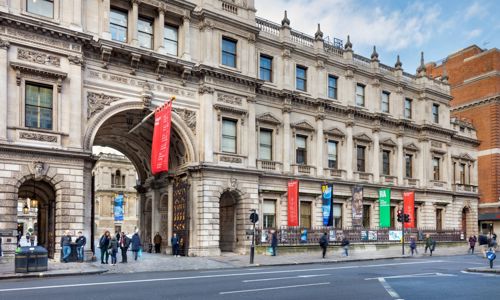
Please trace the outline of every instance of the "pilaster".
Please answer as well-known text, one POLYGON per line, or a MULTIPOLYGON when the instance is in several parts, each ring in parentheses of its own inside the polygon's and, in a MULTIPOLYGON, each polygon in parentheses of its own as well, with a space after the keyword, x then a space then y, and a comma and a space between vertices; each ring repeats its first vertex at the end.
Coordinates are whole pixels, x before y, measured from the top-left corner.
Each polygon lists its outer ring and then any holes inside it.
POLYGON ((200 149, 203 149, 202 160, 208 162, 214 162, 213 154, 214 150, 213 145, 214 135, 216 131, 215 129, 214 118, 215 118, 213 106, 214 88, 203 86, 205 87, 200 88, 200 96, 202 99, 202 105, 203 109, 201 110, 203 118, 203 126, 202 133, 203 139, 200 139, 201 142, 200 149))
POLYGON ((7 140, 7 118, 8 106, 7 108, 8 100, 7 102, 8 94, 7 76, 8 74, 8 50, 10 46, 9 42, 4 40, 0 39, 0 140, 7 140))
POLYGON ((101 0, 100 3, 100 11, 99 13, 101 17, 100 20, 100 33, 102 38, 105 39, 111 39, 111 35, 109 26, 110 20, 110 0, 101 0))
POLYGON ((171 239, 173 231, 173 183, 170 179, 167 186, 168 200, 168 217, 167 242, 170 247, 171 245, 171 239))
POLYGON ((131 0, 132 6, 132 8, 129 14, 129 24, 130 29, 129 30, 129 34, 132 47, 133 46, 138 46, 138 18, 139 4, 142 2, 139 0, 131 0))
POLYGON ((323 176, 323 164, 324 160, 323 151, 324 150, 323 125, 325 116, 324 115, 324 108, 320 106, 320 109, 316 118, 316 129, 317 133, 316 144, 316 172, 317 176, 323 176))
POLYGON ((397 170, 398 185, 402 185, 403 183, 404 166, 403 139, 403 135, 398 133, 397 138, 397 160, 396 164, 397 170))
POLYGON ((346 171, 347 175, 347 180, 353 180, 353 171, 354 167, 353 158, 354 149, 353 134, 353 129, 354 123, 349 121, 346 125, 346 156, 345 163, 346 165, 344 167, 346 171))
POLYGON ((292 140, 290 123, 291 103, 286 98, 284 107, 282 108, 283 118, 283 127, 284 125, 283 132, 283 172, 288 173, 290 172, 291 156, 291 147, 293 143, 292 140))
POLYGON ((191 60, 191 57, 190 52, 191 54, 190 45, 191 41, 190 26, 190 17, 188 16, 184 16, 183 19, 183 24, 182 28, 183 32, 183 46, 182 59, 189 61, 191 60))
POLYGON ((248 113, 248 131, 247 129, 248 135, 248 166, 254 168, 256 167, 257 152, 258 144, 257 146, 256 129, 255 104, 255 97, 247 97, 248 113))
POLYGON ((373 131, 373 158, 372 165, 373 181, 375 182, 379 182, 380 174, 380 153, 379 134, 380 128, 374 128, 373 131))
POLYGON ((154 49, 158 51, 159 53, 164 54, 166 53, 164 46, 164 28, 165 20, 164 22, 165 12, 165 7, 161 6, 157 8, 157 15, 155 25, 154 23, 155 28, 154 43, 155 41, 154 48, 154 49))

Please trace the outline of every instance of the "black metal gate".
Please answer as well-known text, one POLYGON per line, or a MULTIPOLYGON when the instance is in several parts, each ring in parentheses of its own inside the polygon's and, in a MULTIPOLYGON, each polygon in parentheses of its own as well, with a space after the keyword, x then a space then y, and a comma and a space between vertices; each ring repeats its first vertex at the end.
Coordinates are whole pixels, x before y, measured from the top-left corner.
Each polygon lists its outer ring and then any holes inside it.
POLYGON ((187 256, 189 255, 188 251, 189 247, 189 196, 190 184, 188 183, 186 178, 176 177, 173 184, 173 233, 176 233, 180 243, 179 249, 180 255, 187 256))

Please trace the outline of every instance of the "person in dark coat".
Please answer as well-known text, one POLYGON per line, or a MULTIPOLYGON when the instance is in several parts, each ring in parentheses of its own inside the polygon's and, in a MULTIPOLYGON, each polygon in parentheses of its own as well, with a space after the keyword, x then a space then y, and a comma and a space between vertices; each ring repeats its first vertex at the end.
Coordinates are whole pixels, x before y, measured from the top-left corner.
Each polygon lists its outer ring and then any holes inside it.
POLYGON ((413 256, 414 254, 418 254, 417 250, 416 239, 413 235, 410 239, 410 243, 411 255, 413 256))
POLYGON ((99 243, 99 247, 101 251, 101 264, 108 264, 109 258, 109 251, 110 233, 109 231, 105 231, 105 232, 101 237, 99 243))
POLYGON ((327 251, 328 243, 327 233, 325 232, 320 239, 319 243, 322 250, 322 257, 324 260, 327 251))
POLYGON ((154 241, 153 239, 155 249, 155 253, 161 253, 161 248, 162 238, 159 232, 158 231, 154 237, 154 241))
POLYGON ((176 257, 180 256, 179 255, 179 238, 178 238, 176 233, 173 233, 173 235, 171 239, 172 251, 172 255, 174 255, 176 257))
POLYGON ((348 252, 350 243, 348 239, 344 236, 342 240, 341 245, 343 247, 344 251, 343 256, 348 256, 348 252))
POLYGON ((468 253, 473 254, 474 254, 474 251, 475 245, 477 241, 477 240, 476 236, 470 236, 468 240, 469 244, 469 246, 468 253))
POLYGON ((63 260, 66 264, 68 261, 69 257, 71 254, 71 244, 72 240, 71 236, 68 231, 65 231, 63 236, 61 237, 60 244, 63 251, 63 260))
POLYGON ((121 250, 121 253, 122 259, 121 263, 127 263, 127 252, 131 242, 131 239, 126 236, 125 232, 122 232, 120 238, 119 242, 119 246, 121 250))
POLYGON ((79 236, 76 240, 76 246, 78 261, 83 262, 84 260, 84 248, 86 244, 86 237, 84 236, 83 235, 81 231, 78 232, 79 236))
POLYGON ((141 243, 138 231, 138 229, 136 229, 131 241, 132 249, 131 249, 134 254, 134 260, 137 260, 138 256, 138 252, 140 251, 141 247, 141 243))
POLYGON ((113 236, 110 241, 109 244, 108 249, 110 250, 111 260, 111 265, 114 266, 116 265, 117 259, 118 245, 118 241, 116 238, 116 236, 113 236))
POLYGON ((278 239, 277 232, 275 231, 272 232, 271 240, 272 256, 276 256, 276 252, 278 244, 278 239))

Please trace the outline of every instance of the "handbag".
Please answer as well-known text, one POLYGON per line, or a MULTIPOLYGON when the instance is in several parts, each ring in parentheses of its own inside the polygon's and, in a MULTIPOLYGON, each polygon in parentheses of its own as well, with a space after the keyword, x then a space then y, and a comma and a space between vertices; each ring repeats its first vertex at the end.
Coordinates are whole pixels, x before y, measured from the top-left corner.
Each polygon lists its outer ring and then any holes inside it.
POLYGON ((138 257, 142 257, 142 248, 139 248, 138 253, 138 257))

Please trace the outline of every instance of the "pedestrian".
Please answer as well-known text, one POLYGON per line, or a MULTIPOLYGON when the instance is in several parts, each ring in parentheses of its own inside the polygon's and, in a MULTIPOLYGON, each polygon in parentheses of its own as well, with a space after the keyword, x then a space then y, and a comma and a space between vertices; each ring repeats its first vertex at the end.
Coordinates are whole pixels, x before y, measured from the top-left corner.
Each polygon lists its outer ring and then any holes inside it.
POLYGON ((29 230, 26 234, 26 242, 29 243, 30 235, 29 230))
POLYGON ((101 264, 108 264, 109 258, 109 250, 110 236, 110 232, 106 230, 102 236, 101 237, 99 243, 99 247, 101 251, 101 264))
POLYGON ((131 241, 132 247, 132 249, 131 249, 134 254, 134 260, 136 260, 137 262, 138 254, 141 250, 141 243, 138 231, 140 230, 136 229, 131 241))
POLYGON ((272 256, 276 256, 278 243, 277 231, 273 230, 271 238, 271 244, 272 252, 272 256))
POLYGON ((432 253, 435 249, 436 242, 434 241, 430 235, 431 234, 427 234, 426 237, 425 243, 425 247, 424 252, 427 253, 427 249, 431 250, 430 251, 430 256, 432 256, 432 253))
POLYGON ((117 240, 117 241, 120 239, 120 235, 121 236, 119 231, 115 231, 115 236, 117 240))
POLYGON ((30 235, 30 242, 31 246, 34 246, 35 244, 36 235, 33 233, 30 235))
POLYGON ((131 242, 131 239, 126 236, 125 232, 122 232, 120 237, 119 244, 121 251, 122 260, 121 263, 127 263, 127 252, 131 242))
POLYGON ((174 255, 174 257, 178 257, 179 255, 179 238, 178 238, 176 233, 173 233, 173 235, 171 239, 172 251, 172 255, 174 255))
POLYGON ((161 248, 162 238, 158 231, 154 237, 154 241, 155 253, 161 253, 161 248))
POLYGON ((64 235, 62 236, 60 241, 60 245, 63 251, 63 260, 66 264, 68 261, 69 257, 71 254, 71 246, 72 238, 68 230, 64 231, 64 235))
POLYGON ((20 247, 21 237, 22 239, 22 234, 19 230, 18 232, 17 237, 17 247, 20 247))
POLYGON ((324 260, 327 251, 328 243, 327 233, 325 232, 321 238, 320 239, 319 244, 322 249, 322 257, 324 260))
POLYGON ((468 253, 473 254, 474 254, 474 251, 475 245, 477 241, 477 240, 476 236, 470 236, 468 240, 469 244, 469 246, 468 253))
POLYGON ((497 247, 497 236, 494 232, 490 241, 489 246, 491 248, 493 248, 493 251, 496 251, 497 247))
POLYGON ((76 242, 77 258, 79 262, 83 262, 84 260, 84 248, 86 244, 86 238, 83 234, 82 231, 79 231, 78 234, 79 235, 75 242, 76 242))
POLYGON ((348 239, 344 236, 342 240, 341 245, 342 246, 344 251, 343 256, 348 256, 348 252, 350 243, 348 239))
POLYGON ((111 265, 114 266, 116 265, 117 261, 118 243, 118 239, 117 241, 116 236, 113 236, 110 241, 109 244, 108 248, 110 252, 111 258, 111 265))
POLYGON ((416 239, 413 235, 410 239, 410 243, 411 255, 413 256, 414 254, 418 254, 416 246, 417 246, 416 243, 416 239))

